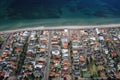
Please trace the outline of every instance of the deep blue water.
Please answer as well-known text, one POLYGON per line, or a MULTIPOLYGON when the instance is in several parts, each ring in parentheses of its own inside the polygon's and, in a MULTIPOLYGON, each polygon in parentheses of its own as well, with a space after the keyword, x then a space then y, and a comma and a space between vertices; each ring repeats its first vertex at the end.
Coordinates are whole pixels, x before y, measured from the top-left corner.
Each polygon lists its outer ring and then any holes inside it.
POLYGON ((54 18, 73 18, 93 17, 120 17, 120 4, 119 6, 120 0, 0 0, 0 18, 3 19, 37 19, 54 18))
POLYGON ((0 23, 13 20, 22 20, 27 19, 25 20, 36 19, 69 19, 73 19, 77 18, 78 19, 83 19, 102 18, 106 19, 104 18, 120 18, 120 4, 119 6, 120 0, 0 0, 0 23))

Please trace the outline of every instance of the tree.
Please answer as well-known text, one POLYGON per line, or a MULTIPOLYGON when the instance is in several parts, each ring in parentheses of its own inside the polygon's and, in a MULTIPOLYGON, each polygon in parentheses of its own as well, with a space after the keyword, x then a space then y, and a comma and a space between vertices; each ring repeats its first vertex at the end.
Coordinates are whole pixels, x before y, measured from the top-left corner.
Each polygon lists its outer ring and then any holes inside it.
POLYGON ((86 62, 86 64, 89 65, 89 61, 87 57, 86 62))
POLYGON ((90 57, 90 62, 94 61, 93 60, 91 56, 90 57))

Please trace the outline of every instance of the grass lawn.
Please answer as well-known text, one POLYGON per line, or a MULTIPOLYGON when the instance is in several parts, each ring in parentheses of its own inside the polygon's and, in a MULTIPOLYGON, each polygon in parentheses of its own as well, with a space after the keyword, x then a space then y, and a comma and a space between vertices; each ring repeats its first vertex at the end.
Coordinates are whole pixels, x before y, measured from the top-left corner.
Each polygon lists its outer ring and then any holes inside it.
POLYGON ((96 65, 91 66, 94 68, 92 68, 93 70, 93 75, 96 77, 100 76, 98 74, 96 65))
POLYGON ((82 71, 82 74, 83 78, 90 78, 91 75, 87 72, 86 71, 82 71))
POLYGON ((1 43, 4 39, 0 37, 0 41, 1 43))
POLYGON ((98 77, 99 76, 97 70, 98 72, 97 67, 98 66, 96 66, 94 61, 93 61, 88 65, 88 69, 90 72, 94 77, 98 77))

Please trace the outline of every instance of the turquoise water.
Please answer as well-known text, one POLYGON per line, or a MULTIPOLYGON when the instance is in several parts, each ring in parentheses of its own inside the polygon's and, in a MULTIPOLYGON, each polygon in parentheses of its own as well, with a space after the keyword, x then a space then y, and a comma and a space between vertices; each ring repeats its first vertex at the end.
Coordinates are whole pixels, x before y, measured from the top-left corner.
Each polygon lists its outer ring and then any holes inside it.
POLYGON ((43 26, 48 27, 57 26, 55 27, 60 26, 66 26, 77 25, 81 25, 79 26, 84 25, 94 25, 109 24, 119 24, 120 22, 120 18, 89 18, 91 19, 85 18, 81 19, 77 18, 72 19, 74 18, 70 18, 68 19, 33 19, 29 20, 31 19, 27 20, 12 20, 1 23, 0 27, 0 31, 9 30, 17 29, 24 28, 34 27, 43 26))
POLYGON ((120 0, 0 0, 0 30, 6 30, 13 29, 24 28, 30 26, 32 27, 41 25, 48 26, 68 25, 79 25, 96 24, 102 24, 115 23, 119 23, 120 13, 120 4, 119 6, 120 0))

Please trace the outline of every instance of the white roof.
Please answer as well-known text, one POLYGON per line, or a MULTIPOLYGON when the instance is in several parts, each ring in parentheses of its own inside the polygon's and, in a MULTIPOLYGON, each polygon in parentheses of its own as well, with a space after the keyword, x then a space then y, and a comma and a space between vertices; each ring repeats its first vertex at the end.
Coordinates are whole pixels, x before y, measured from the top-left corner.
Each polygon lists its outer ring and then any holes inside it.
POLYGON ((36 36, 33 34, 30 35, 31 39, 32 38, 36 36))
POLYGON ((38 38, 32 37, 31 40, 36 40, 38 38))
POLYGON ((113 38, 113 40, 119 40, 117 38, 113 38))
POLYGON ((29 52, 33 52, 33 49, 29 48, 28 51, 29 52))
POLYGON ((45 38, 40 38, 40 40, 47 40, 47 38, 43 37, 45 38))
POLYGON ((108 54, 108 52, 109 51, 105 50, 105 54, 108 54))
POLYGON ((107 48, 104 48, 105 54, 109 54, 107 53, 109 52, 107 48))
POLYGON ((35 65, 35 61, 32 61, 32 64, 35 65))
POLYGON ((94 37, 89 37, 91 38, 89 39, 96 40, 96 38, 94 37))
POLYGON ((41 48, 45 48, 46 46, 47 45, 42 45, 44 44, 40 45, 41 48))
POLYGON ((78 48, 78 46, 79 48, 78 43, 73 43, 72 46, 74 48, 78 48))
POLYGON ((61 54, 60 53, 60 51, 58 50, 54 50, 53 49, 52 54, 57 55, 61 54))
POLYGON ((97 34, 101 33, 99 31, 97 27, 96 30, 97 34))
POLYGON ((43 61, 47 60, 45 59, 47 58, 40 57, 36 60, 43 61))
POLYGON ((64 53, 68 52, 68 49, 62 49, 62 53, 64 53))
POLYGON ((119 40, 120 39, 120 35, 118 35, 119 40))
POLYGON ((44 67, 42 66, 44 65, 35 65, 35 68, 39 67, 40 68, 44 67))
POLYGON ((57 36, 53 36, 53 38, 59 38, 57 36))
POLYGON ((64 32, 68 32, 68 29, 64 29, 64 32))
POLYGON ((24 33, 23 32, 23 36, 28 36, 28 34, 24 33))
POLYGON ((63 54, 63 56, 68 56, 68 54, 63 54))
POLYGON ((68 42, 68 39, 66 38, 62 38, 61 41, 64 42, 68 42))
POLYGON ((104 37, 103 36, 99 36, 100 41, 101 40, 104 40, 104 37))

